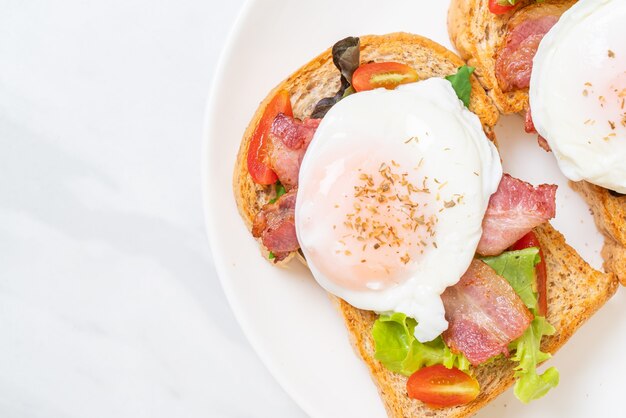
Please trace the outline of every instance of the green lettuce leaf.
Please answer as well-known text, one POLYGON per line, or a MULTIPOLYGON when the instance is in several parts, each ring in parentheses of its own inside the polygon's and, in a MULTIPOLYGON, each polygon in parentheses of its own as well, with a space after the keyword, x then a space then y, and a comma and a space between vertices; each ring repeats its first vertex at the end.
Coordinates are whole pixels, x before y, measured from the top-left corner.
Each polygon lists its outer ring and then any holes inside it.
POLYGON ((534 313, 538 310, 538 297, 535 276, 535 267, 540 261, 539 250, 535 247, 525 249, 516 251, 507 251, 498 256, 483 258, 482 260, 495 270, 499 275, 503 277, 508 281, 527 307, 534 313))
POLYGON ((509 345, 509 350, 514 353, 510 360, 520 363, 515 367, 515 377, 517 378, 514 389, 515 396, 525 404, 543 396, 551 389, 557 386, 559 382, 559 373, 556 368, 550 367, 541 374, 537 374, 537 366, 552 356, 548 353, 542 352, 540 348, 541 339, 545 335, 551 335, 555 334, 555 329, 544 317, 538 316, 538 299, 535 276, 535 265, 540 262, 539 250, 535 247, 515 251, 509 251, 495 257, 489 257, 482 259, 510 283, 513 288, 535 317, 523 335, 509 345))
POLYGON ((453 354, 444 342, 441 337, 426 343, 421 343, 414 338, 414 331, 417 321, 401 313, 394 313, 390 314, 383 314, 375 321, 372 331, 375 343, 375 356, 389 370, 409 376, 420 368, 437 364, 442 364, 448 368, 456 367, 467 372, 471 363, 461 354, 453 354))
POLYGON ((516 351, 510 359, 519 363, 515 370, 515 376, 517 380, 514 387, 514 393, 517 398, 524 403, 543 397, 549 390, 557 386, 559 382, 559 371, 554 367, 550 367, 541 374, 538 374, 536 369, 538 364, 550 358, 550 354, 541 351, 540 344, 542 336, 547 335, 553 335, 555 332, 555 328, 547 322, 544 317, 535 317, 529 327, 521 337, 511 343, 509 348, 516 351))
POLYGON ((465 65, 458 68, 457 74, 450 75, 445 77, 446 80, 450 81, 450 82, 458 97, 462 101, 467 108, 470 102, 471 88, 470 76, 474 71, 474 67, 465 65))
MULTIPOLYGON (((514 389, 515 396, 522 402, 527 403, 543 396, 551 389, 557 386, 559 381, 559 374, 555 367, 550 367, 541 374, 537 373, 537 366, 552 356, 548 353, 542 352, 540 346, 543 335, 553 335, 556 329, 543 317, 537 316, 538 305, 535 275, 535 266, 540 260, 539 249, 534 247, 516 251, 509 251, 495 257, 489 257, 482 259, 508 281, 535 317, 523 335, 508 346, 512 353, 511 360, 518 363, 515 369, 516 382, 514 389)), ((428 343, 421 343, 415 339, 413 333, 417 322, 402 313, 382 314, 376 321, 372 330, 375 342, 375 357, 391 370, 409 376, 420 368, 436 364, 442 364, 449 368, 454 367, 467 371, 470 365, 464 355, 453 354, 440 337, 428 343)))

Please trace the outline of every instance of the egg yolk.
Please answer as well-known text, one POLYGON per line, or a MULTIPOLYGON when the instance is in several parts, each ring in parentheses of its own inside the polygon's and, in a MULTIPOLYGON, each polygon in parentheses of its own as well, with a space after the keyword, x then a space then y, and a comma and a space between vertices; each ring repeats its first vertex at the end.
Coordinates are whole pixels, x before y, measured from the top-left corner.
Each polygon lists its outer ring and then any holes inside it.
POLYGON ((419 262, 424 253, 437 250, 436 235, 438 217, 445 208, 455 205, 455 201, 443 202, 438 193, 446 184, 436 179, 430 179, 421 171, 422 160, 413 156, 381 158, 381 153, 353 152, 350 156, 337 160, 326 166, 321 165, 316 174, 320 185, 317 196, 311 197, 318 200, 317 204, 326 219, 322 222, 317 221, 316 241, 329 243, 321 250, 316 244, 308 248, 310 255, 315 257, 315 267, 328 278, 344 288, 355 290, 382 290, 402 283, 411 277, 412 265, 419 262))

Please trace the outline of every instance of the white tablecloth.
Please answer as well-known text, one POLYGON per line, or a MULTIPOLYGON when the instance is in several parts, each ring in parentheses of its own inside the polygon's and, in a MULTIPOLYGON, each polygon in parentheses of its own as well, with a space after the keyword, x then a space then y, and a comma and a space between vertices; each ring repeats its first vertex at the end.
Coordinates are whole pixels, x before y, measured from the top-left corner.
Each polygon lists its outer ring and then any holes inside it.
POLYGON ((87 418, 292 417, 305 416, 274 381, 250 347, 232 315, 216 276, 205 234, 200 187, 200 154, 205 104, 213 71, 229 30, 243 1, 189 0, 115 0, 86 2, 81 0, 0 0, 0 336, 0 416, 4 418, 65 417, 87 418))

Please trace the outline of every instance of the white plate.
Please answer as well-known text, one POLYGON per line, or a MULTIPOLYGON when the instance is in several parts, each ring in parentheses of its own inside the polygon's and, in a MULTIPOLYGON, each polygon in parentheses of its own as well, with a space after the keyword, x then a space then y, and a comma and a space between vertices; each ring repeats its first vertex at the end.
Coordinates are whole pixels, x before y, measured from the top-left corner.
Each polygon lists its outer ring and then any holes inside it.
MULTIPOLYGON (((231 183, 234 162, 242 134, 258 104, 273 86, 336 41, 346 36, 403 31, 419 33, 450 47, 446 29, 447 1, 421 0, 383 1, 343 0, 290 1, 286 0, 248 1, 239 18, 226 47, 215 79, 208 111, 206 140, 203 155, 204 194, 208 230, 216 266, 229 302, 245 333, 265 364, 281 385, 310 416, 317 418, 347 417, 380 418, 387 416, 364 364, 353 353, 341 320, 326 296, 303 267, 295 262, 289 270, 275 269, 260 256, 257 245, 241 221, 234 201, 231 183)), ((626 370, 621 351, 626 342, 626 321, 621 320, 624 295, 622 291, 597 315, 579 331, 552 362, 561 371, 561 385, 546 397, 527 406, 521 405, 509 391, 483 410, 479 417, 561 417, 620 416, 621 378, 626 370)), ((560 184, 557 199, 557 217, 553 224, 565 234, 569 242, 594 266, 599 267, 601 239, 583 202, 569 187, 558 171, 552 157, 538 148, 532 136, 523 134, 521 117, 502 118, 497 130, 506 171, 534 183, 547 182, 560 184)))

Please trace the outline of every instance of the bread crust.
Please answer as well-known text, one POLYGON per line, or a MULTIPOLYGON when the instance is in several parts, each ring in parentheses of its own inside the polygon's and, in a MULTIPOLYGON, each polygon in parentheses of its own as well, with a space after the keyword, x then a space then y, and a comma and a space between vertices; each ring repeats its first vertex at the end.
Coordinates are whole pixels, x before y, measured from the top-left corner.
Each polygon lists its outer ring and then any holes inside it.
MULTIPOLYGON (((614 276, 593 271, 564 241, 562 236, 547 224, 536 229, 546 255, 549 288, 548 301, 550 309, 549 319, 557 329, 557 334, 543 342, 544 350, 555 352, 586 319, 590 317, 615 291, 617 286, 614 276)), ((476 400, 465 406, 433 410, 418 401, 409 399, 406 393, 406 377, 389 371, 374 358, 374 345, 370 330, 377 314, 357 309, 344 301, 331 296, 344 319, 355 350, 368 366, 390 417, 465 417, 473 414, 511 385, 514 380, 512 363, 505 359, 500 359, 478 368, 476 374, 481 386, 481 393, 476 400)), ((333 65, 330 48, 302 67, 272 90, 261 103, 244 133, 237 159, 233 182, 235 196, 239 210, 247 226, 251 229, 255 215, 274 195, 273 187, 254 184, 248 172, 246 158, 250 139, 262 115, 264 108, 279 89, 290 91, 295 118, 308 117, 318 100, 334 94, 339 86, 339 73, 333 65)), ((454 73, 458 67, 464 64, 463 60, 442 46, 426 38, 406 33, 394 33, 389 35, 361 37, 361 62, 398 60, 414 67, 420 78, 441 77, 454 73)), ((495 141, 493 128, 500 114, 475 77, 472 77, 472 91, 470 109, 478 115, 488 136, 495 141)), ((288 259, 277 264, 282 266, 299 253, 292 253, 288 259)), ((266 257, 269 251, 260 245, 266 257)))
POLYGON ((605 237, 605 241, 603 249, 601 253, 604 259, 604 269, 617 275, 622 285, 626 285, 626 196, 618 197, 613 195, 606 189, 584 181, 579 182, 570 182, 571 187, 583 196, 583 197, 589 205, 594 217, 596 224, 605 237))

